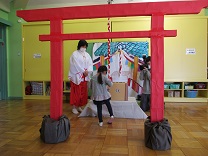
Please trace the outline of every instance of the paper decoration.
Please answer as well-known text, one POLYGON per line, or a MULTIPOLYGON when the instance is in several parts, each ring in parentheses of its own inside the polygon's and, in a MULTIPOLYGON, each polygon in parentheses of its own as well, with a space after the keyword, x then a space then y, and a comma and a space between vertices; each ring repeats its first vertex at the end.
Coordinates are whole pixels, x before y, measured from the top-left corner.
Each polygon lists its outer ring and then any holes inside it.
POLYGON ((99 61, 98 65, 98 69, 101 65, 101 64, 99 61))
POLYGON ((130 68, 131 66, 131 62, 129 60, 128 65, 130 68))
POLYGON ((93 65, 93 71, 97 70, 96 67, 96 65, 93 65))
POLYGON ((125 65, 128 65, 128 62, 130 61, 126 60, 125 63, 125 65))
POLYGON ((128 82, 128 86, 130 86, 131 80, 129 77, 128 82))
POLYGON ((110 58, 110 63, 114 62, 113 61, 113 58, 111 56, 110 58))
POLYGON ((108 60, 106 58, 105 63, 106 66, 108 64, 108 60))
MULTIPOLYGON (((131 53, 132 48, 137 48, 134 46, 143 45, 143 44, 146 45, 148 44, 145 42, 111 42, 111 48, 110 63, 112 63, 114 62, 113 57, 115 55, 120 51, 122 51, 123 56, 125 57, 126 63, 125 65, 127 65, 127 62, 129 67, 131 66, 131 62, 134 63, 134 55, 132 54, 131 53)), ((89 43, 89 47, 95 47, 90 49, 93 50, 88 52, 93 54, 95 55, 92 55, 94 65, 100 61, 99 56, 104 56, 105 64, 106 65, 108 65, 108 62, 106 61, 108 58, 107 52, 108 47, 106 42, 104 43, 89 43)), ((143 55, 148 55, 148 46, 146 46, 146 50, 145 48, 142 52, 138 52, 139 58, 139 64, 141 64, 143 63, 142 58, 143 55)))
POLYGON ((131 63, 131 69, 134 69, 134 65, 135 64, 131 63))
MULTIPOLYGON (((110 43, 110 47, 111 55, 112 55, 116 52, 121 50, 126 52, 130 55, 135 56, 139 56, 137 57, 142 58, 143 55, 147 55, 148 57, 149 47, 149 43, 147 42, 112 42, 110 43)), ((108 47, 108 44, 106 43, 102 43, 102 44, 94 53, 95 56, 106 56, 108 55, 107 51, 108 47)))
POLYGON ((131 88, 136 92, 138 93, 139 92, 139 88, 142 88, 137 82, 130 78, 128 80, 128 85, 129 87, 132 82, 132 84, 131 88))
MULTIPOLYGON (((134 55, 132 55, 130 51, 126 51, 128 50, 132 50, 134 48, 138 48, 138 45, 148 45, 148 43, 146 42, 111 42, 111 50, 115 50, 111 52, 110 58, 111 68, 110 74, 113 74, 114 80, 117 79, 116 73, 113 73, 117 71, 120 75, 117 76, 121 78, 121 79, 125 77, 126 76, 127 78, 130 72, 131 72, 131 68, 134 68, 134 66, 131 67, 132 64, 134 64, 134 55), (115 67, 119 65, 119 68, 115 67), (119 57, 116 56, 118 55, 119 57)), ((90 43, 87 45, 91 47, 91 51, 88 50, 88 53, 92 54, 93 62, 94 65, 100 62, 100 56, 98 55, 104 56, 102 55, 107 55, 105 56, 104 57, 104 64, 108 66, 108 54, 107 56, 108 47, 106 43, 102 43, 98 42, 100 43, 90 43)), ((146 46, 146 48, 143 52, 139 53, 138 51, 138 55, 141 56, 138 63, 140 64, 143 62, 142 59, 142 53, 145 53, 143 54, 148 55, 148 46, 146 46)), ((97 70, 95 67, 94 70, 97 70)))

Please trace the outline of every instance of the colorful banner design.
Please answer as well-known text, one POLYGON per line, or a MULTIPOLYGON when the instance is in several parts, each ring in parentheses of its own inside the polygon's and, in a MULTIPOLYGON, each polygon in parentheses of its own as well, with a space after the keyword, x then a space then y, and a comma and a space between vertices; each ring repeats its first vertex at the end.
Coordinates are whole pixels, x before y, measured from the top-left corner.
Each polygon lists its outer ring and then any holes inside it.
MULTIPOLYGON (((142 56, 144 55, 148 56, 149 47, 149 43, 147 42, 111 42, 110 45, 110 62, 111 64, 116 63, 117 59, 114 59, 116 58, 112 56, 119 55, 120 59, 119 57, 120 62, 122 58, 123 61, 124 59, 124 65, 130 67, 128 68, 133 69, 134 67, 134 56, 139 57, 139 64, 143 64, 143 61, 142 56), (119 54, 120 52, 120 56, 119 54)), ((93 60, 94 70, 97 70, 100 65, 100 56, 104 56, 104 61, 105 65, 108 65, 108 43, 106 42, 104 43, 89 43, 89 47, 91 47, 88 51, 92 56, 93 60)))
POLYGON ((108 66, 110 61, 110 69, 108 73, 108 74, 113 82, 127 82, 128 78, 133 76, 132 75, 132 71, 134 68, 134 57, 138 57, 139 58, 138 65, 142 65, 143 63, 143 55, 144 55, 148 56, 149 48, 149 43, 145 41, 146 42, 111 42, 110 45, 110 56, 108 53, 109 48, 107 42, 103 43, 90 43, 88 44, 88 48, 87 50, 89 54, 91 54, 93 61, 93 69, 95 74, 97 69, 98 69, 102 62, 107 66, 108 66), (103 56, 104 61, 102 61, 100 56, 103 56))
MULTIPOLYGON (((142 58, 143 55, 148 55, 149 45, 150 44, 146 41, 147 42, 112 42, 110 43, 110 47, 111 55, 115 53, 115 52, 120 50, 124 51, 129 54, 135 56, 140 57, 138 58, 142 58)), ((94 54, 96 55, 94 56, 107 56, 108 52, 107 54, 108 50, 107 52, 108 47, 108 43, 99 43, 99 47, 96 50, 94 54)))
MULTIPOLYGON (((111 67, 110 72, 111 76, 115 79, 122 77, 122 75, 124 78, 125 76, 126 82, 128 77, 131 77, 132 71, 134 68, 134 56, 139 57, 139 61, 138 63, 139 65, 143 64, 143 61, 142 56, 144 55, 148 56, 149 47, 149 43, 145 41, 146 42, 111 42, 110 45, 110 55, 108 55, 108 44, 107 42, 103 43, 89 43, 87 52, 92 56, 93 62, 93 70, 96 71, 101 64, 100 56, 104 56, 104 65, 108 66, 108 60, 110 56, 110 63, 111 67)), ((122 78, 122 82, 124 79, 122 78)))

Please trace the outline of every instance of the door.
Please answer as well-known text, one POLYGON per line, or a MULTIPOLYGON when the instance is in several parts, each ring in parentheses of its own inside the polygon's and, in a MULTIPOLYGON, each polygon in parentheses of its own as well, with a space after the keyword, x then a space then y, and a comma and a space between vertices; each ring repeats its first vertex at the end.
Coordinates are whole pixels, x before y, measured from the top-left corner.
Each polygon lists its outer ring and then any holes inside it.
POLYGON ((8 85, 7 87, 7 61, 6 44, 6 25, 0 23, 0 100, 4 100, 7 99, 8 95, 7 90, 8 85))

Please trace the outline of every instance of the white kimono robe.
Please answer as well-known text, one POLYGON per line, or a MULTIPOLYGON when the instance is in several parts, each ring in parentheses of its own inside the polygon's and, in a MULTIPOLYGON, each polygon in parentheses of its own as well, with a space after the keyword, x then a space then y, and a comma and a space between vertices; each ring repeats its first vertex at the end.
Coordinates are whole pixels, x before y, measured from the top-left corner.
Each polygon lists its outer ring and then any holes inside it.
POLYGON ((90 56, 87 52, 81 52, 78 50, 73 52, 70 58, 70 64, 68 78, 74 83, 78 85, 83 81, 90 81, 90 75, 93 71, 93 64, 92 60, 90 56), (84 80, 83 75, 84 71, 86 71, 86 69, 89 73, 88 75, 84 80))

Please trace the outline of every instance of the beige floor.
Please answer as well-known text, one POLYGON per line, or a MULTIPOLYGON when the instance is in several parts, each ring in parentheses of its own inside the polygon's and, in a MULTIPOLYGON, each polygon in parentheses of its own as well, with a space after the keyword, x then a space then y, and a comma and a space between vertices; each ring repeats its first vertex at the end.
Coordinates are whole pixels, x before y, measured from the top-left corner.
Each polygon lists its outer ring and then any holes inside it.
POLYGON ((57 144, 46 144, 41 141, 39 131, 42 120, 42 116, 49 114, 49 100, 12 100, 10 101, 0 101, 0 156, 70 156, 74 155, 81 156, 128 156, 126 155, 135 156, 165 156, 169 155, 174 156, 208 156, 208 103, 166 103, 165 116, 171 125, 173 138, 171 150, 163 151, 156 151, 146 148, 144 144, 144 120, 124 119, 115 119, 112 125, 106 125, 107 118, 102 128, 97 125, 97 118, 89 117, 83 118, 79 118, 71 113, 71 108, 68 103, 63 103, 63 112, 70 118, 71 128, 71 134, 67 141, 57 144))

